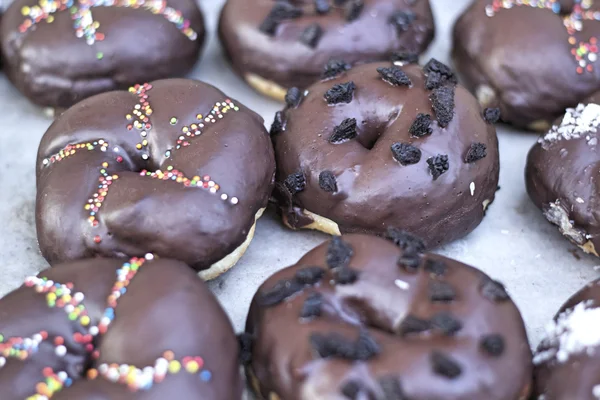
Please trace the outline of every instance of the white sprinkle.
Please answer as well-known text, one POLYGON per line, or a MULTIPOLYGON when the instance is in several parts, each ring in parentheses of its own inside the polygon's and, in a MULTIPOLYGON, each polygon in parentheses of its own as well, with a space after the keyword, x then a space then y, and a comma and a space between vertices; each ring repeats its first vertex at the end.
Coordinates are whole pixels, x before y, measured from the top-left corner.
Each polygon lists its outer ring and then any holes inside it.
POLYGON ((44 159, 42 163, 44 164, 42 165, 48 165, 49 164, 49 160, 48 159, 44 159))
POLYGON ((99 332, 99 330, 97 326, 94 326, 89 329, 89 333, 93 336, 97 336, 99 332))
POLYGON ((0 368, 4 367, 4 366, 6 363, 6 359, 4 357, 0 357, 0 368))
POLYGON ((55 353, 58 357, 63 357, 66 355, 67 351, 66 347, 63 345, 61 345, 57 347, 56 346, 55 353))
POLYGON ((586 105, 580 104, 575 108, 568 108, 562 121, 559 126, 553 126, 549 132, 543 137, 538 140, 539 143, 546 145, 555 141, 577 139, 581 137, 585 138, 590 142, 595 143, 594 138, 590 138, 589 134, 595 134, 600 123, 600 105, 591 103, 586 105))
POLYGON ((578 197, 576 199, 577 203, 583 204, 584 202, 584 200, 582 198, 578 197))
POLYGON ((68 374, 64 371, 61 371, 57 373, 58 378, 62 381, 64 381, 68 378, 68 374))
POLYGON ((113 150, 115 152, 119 152, 119 148, 118 147, 114 147, 113 150))
POLYGON ((227 194, 223 194, 225 193, 221 194, 221 199, 223 200, 227 200, 228 197, 227 194))
POLYGON ((146 154, 143 154, 142 157, 142 159, 146 160, 150 157, 146 154))
POLYGON ((475 183, 473 182, 471 182, 470 187, 471 196, 474 196, 475 188, 475 183))
POLYGON ((409 283, 406 282, 402 280, 398 279, 396 279, 395 282, 394 282, 397 287, 403 290, 405 290, 409 289, 410 286, 409 283))
POLYGON ((145 255, 145 259, 149 261, 153 260, 154 259, 154 255, 152 253, 148 253, 145 255))
POLYGON ((592 393, 595 398, 600 399, 600 385, 595 385, 593 388, 592 393))
POLYGON ((235 205, 236 203, 237 205, 239 201, 237 197, 232 197, 230 201, 231 203, 235 205))
POLYGON ((80 292, 78 292, 74 294, 73 299, 78 303, 79 303, 84 300, 84 294, 80 292))

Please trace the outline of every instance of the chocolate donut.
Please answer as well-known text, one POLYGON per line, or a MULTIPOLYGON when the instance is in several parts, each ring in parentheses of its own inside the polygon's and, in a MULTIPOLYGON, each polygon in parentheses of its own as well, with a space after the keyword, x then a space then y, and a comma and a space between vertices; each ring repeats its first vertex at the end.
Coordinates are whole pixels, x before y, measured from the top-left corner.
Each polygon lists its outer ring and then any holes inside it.
POLYGON ((501 109, 503 121, 522 127, 538 131, 548 131, 553 120, 562 114, 567 107, 573 107, 600 88, 600 71, 597 67, 598 49, 597 41, 600 34, 599 2, 584 0, 475 0, 456 23, 454 30, 454 43, 453 56, 456 67, 467 87, 474 92, 484 107, 497 107, 501 109))
POLYGON ((219 31, 224 50, 235 71, 255 89, 263 94, 283 101, 287 89, 293 87, 305 88, 317 81, 324 72, 323 65, 331 60, 344 60, 351 64, 387 60, 393 54, 400 60, 414 60, 425 50, 433 39, 435 28, 429 0, 282 0, 276 1, 254 0, 228 0, 222 10, 219 31))
POLYGON ((204 41, 205 31, 203 16, 194 0, 108 0, 16 0, 7 10, 0 27, 1 49, 4 54, 6 73, 15 86, 34 103, 42 106, 63 109, 95 94, 118 89, 124 89, 136 83, 185 75, 192 69, 198 59, 204 41))
POLYGON ((390 63, 374 63, 357 66, 348 71, 338 70, 335 78, 314 84, 304 92, 292 89, 288 92, 287 107, 277 115, 271 130, 277 161, 277 195, 284 222, 293 228, 313 228, 332 234, 349 233, 384 233, 388 226, 397 226, 423 238, 429 248, 457 239, 472 231, 482 220, 486 208, 494 199, 498 181, 499 165, 497 138, 493 124, 498 118, 497 110, 489 109, 482 111, 474 97, 462 87, 455 85, 456 78, 447 66, 433 59, 422 69, 414 64, 400 68, 390 63))
POLYGON ((600 148, 598 144, 598 127, 600 123, 600 94, 595 94, 573 109, 567 109, 563 118, 558 120, 548 133, 541 137, 529 152, 525 173, 528 194, 537 207, 541 209, 547 220, 558 227, 559 231, 568 239, 586 252, 597 256, 600 248, 600 222, 596 217, 600 204, 600 174, 598 167, 600 160, 600 148))
POLYGON ((70 108, 53 123, 43 137, 38 151, 36 220, 39 244, 43 255, 51 264, 98 255, 113 257, 140 256, 148 252, 183 261, 199 271, 204 279, 211 279, 230 268, 245 251, 253 236, 255 223, 266 206, 273 186, 275 164, 272 147, 261 117, 208 84, 192 80, 172 79, 134 86, 128 91, 111 92, 92 97, 70 108))
POLYGON ((540 344, 534 356, 535 391, 537 395, 536 399, 547 400, 597 400, 600 396, 600 333, 598 329, 598 322, 600 318, 600 279, 587 285, 570 299, 563 306, 552 322, 546 328, 547 333, 545 338, 540 344))
POLYGON ((362 399, 432 399, 509 400, 526 399, 530 390, 532 369, 530 349, 521 315, 502 285, 478 270, 445 257, 421 253, 425 245, 417 239, 398 230, 390 230, 389 241, 372 236, 352 235, 337 237, 306 254, 298 263, 271 276, 259 289, 252 302, 246 326, 242 359, 247 361, 247 372, 256 391, 265 399, 362 399))
POLYGON ((183 263, 165 259, 154 260, 152 255, 127 261, 100 258, 70 262, 42 272, 36 277, 27 278, 23 286, 0 299, 0 387, 3 400, 43 399, 70 400, 85 399, 156 400, 173 397, 184 400, 197 399, 199 392, 206 400, 228 400, 241 399, 242 385, 238 364, 235 335, 227 316, 205 284, 183 263))

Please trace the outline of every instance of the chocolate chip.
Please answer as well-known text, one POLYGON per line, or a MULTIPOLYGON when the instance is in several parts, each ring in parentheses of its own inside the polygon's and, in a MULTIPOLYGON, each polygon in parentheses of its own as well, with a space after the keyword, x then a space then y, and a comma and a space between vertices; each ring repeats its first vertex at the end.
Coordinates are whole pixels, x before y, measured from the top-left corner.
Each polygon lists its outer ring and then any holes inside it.
POLYGON ((266 18, 260 26, 260 30, 265 33, 271 36, 275 34, 277 26, 284 20, 289 19, 294 19, 300 17, 302 14, 302 9, 293 5, 293 4, 283 1, 279 1, 281 2, 276 2, 272 9, 266 18))
POLYGON ((390 23, 395 27, 398 34, 400 34, 408 30, 413 22, 415 21, 416 15, 413 11, 409 10, 398 10, 391 15, 389 19, 389 23, 390 23))
POLYGON ((421 158, 421 150, 411 144, 398 142, 391 145, 391 149, 393 157, 396 160, 402 165, 405 166, 415 164, 419 162, 421 158))
POLYGON ((409 133, 415 137, 422 137, 431 134, 432 132, 431 124, 432 120, 431 116, 428 114, 419 113, 409 129, 409 133))
POLYGON ((336 178, 333 172, 327 170, 321 172, 319 176, 319 184, 320 188, 329 193, 337 192, 338 188, 337 187, 337 183, 336 178))
POLYGON ((275 114, 274 120, 271 126, 270 131, 270 135, 273 136, 283 132, 285 129, 284 115, 283 112, 279 111, 275 114))
POLYGON ((433 367, 433 371, 437 374, 448 378, 453 379, 457 377, 462 373, 462 369, 458 363, 453 359, 449 356, 439 351, 433 351, 430 356, 430 360, 433 367))
POLYGON ((500 118, 500 109, 498 108, 485 108, 483 113, 483 117, 486 122, 490 124, 494 124, 498 122, 500 118))
POLYGON ((329 105, 333 105, 341 103, 349 103, 352 101, 354 92, 356 88, 354 82, 350 81, 342 84, 337 84, 335 85, 325 93, 324 97, 329 105))
POLYGON ((323 29, 321 27, 318 23, 314 23, 305 28, 300 37, 300 41, 305 44, 309 47, 314 48, 316 47, 323 33, 323 29))
POLYGON ((434 328, 438 329, 446 335, 451 336, 462 329, 462 323, 457 319, 453 317, 450 313, 446 312, 440 312, 432 317, 431 322, 434 328))
POLYGON ((337 284, 344 285, 351 284, 355 282, 358 278, 358 271, 355 270, 348 267, 343 267, 339 268, 336 268, 333 273, 334 279, 337 284))
POLYGON ((418 64, 419 60, 419 55, 418 53, 402 51, 400 51, 392 53, 391 60, 393 62, 397 62, 403 64, 401 65, 412 64, 418 64))
POLYGON ((314 4, 316 13, 321 15, 325 14, 329 12, 331 8, 330 5, 329 0, 314 0, 314 4))
POLYGON ((353 139, 357 137, 357 122, 355 118, 345 118, 339 125, 335 127, 332 134, 329 138, 328 141, 333 144, 339 144, 353 139))
POLYGON ((361 330, 360 334, 356 342, 355 347, 355 359, 360 360, 367 360, 379 354, 381 349, 374 339, 370 336, 366 330, 361 330))
POLYGON ((306 179, 304 173, 300 171, 289 175, 284 181, 284 186, 289 192, 292 196, 304 190, 306 185, 306 179))
POLYGON ((431 93, 430 98, 434 112, 439 125, 445 129, 453 119, 454 115, 454 109, 455 105, 454 100, 454 86, 442 86, 437 88, 431 93))
POLYGON ((409 253, 405 252, 402 256, 399 257, 397 264, 402 267, 409 272, 416 272, 421 262, 420 254, 416 253, 409 253))
POLYGON ((425 263, 425 267, 424 267, 426 271, 436 276, 442 276, 446 274, 447 268, 446 264, 442 261, 437 260, 427 259, 425 263))
POLYGON ((487 277, 485 277, 482 282, 480 288, 482 295, 490 300, 497 302, 507 301, 510 298, 503 284, 497 281, 491 279, 487 277))
POLYGON ((309 267, 305 267, 297 270, 295 274, 295 280, 299 283, 306 285, 313 285, 321 281, 326 272, 323 268, 316 266, 309 267))
POLYGON ((351 341, 339 334, 334 332, 326 335, 318 333, 311 334, 310 339, 311 346, 320 358, 340 358, 350 360, 365 361, 377 355, 380 351, 378 344, 370 337, 366 331, 362 331, 356 341, 351 341))
POLYGON ((387 376, 387 377, 380 378, 378 382, 384 397, 380 400, 409 400, 404 391, 401 384, 400 380, 393 376, 387 376))
POLYGON ((456 297, 455 291, 451 285, 445 282, 436 281, 432 281, 429 285, 429 297, 431 301, 436 302, 448 302, 453 301, 456 297))
POLYGON ((341 60, 331 60, 325 65, 323 73, 321 77, 322 80, 327 80, 332 79, 337 77, 343 73, 351 69, 351 65, 341 60))
POLYGON ((418 237, 400 229, 396 228, 388 228, 385 237, 406 252, 417 253, 423 253, 425 250, 425 245, 423 241, 418 237))
POLYGON ((484 158, 487 156, 487 148, 485 144, 481 143, 473 143, 469 148, 465 157, 465 163, 472 163, 484 158))
POLYGON ((348 22, 350 22, 356 20, 360 15, 364 7, 364 1, 362 0, 350 0, 349 4, 347 6, 345 17, 348 22))
POLYGON ((323 302, 323 297, 320 293, 314 292, 307 296, 304 302, 300 315, 301 318, 308 318, 319 317, 321 314, 323 302))
POLYGON ((480 342, 480 346, 482 350, 483 350, 491 356, 498 357, 502 355, 504 351, 505 347, 504 340, 501 335, 497 334, 491 334, 483 336, 480 342))
POLYGON ((238 343, 239 347, 239 352, 238 359, 240 363, 245 366, 249 365, 252 360, 252 351, 253 339, 252 335, 244 332, 238 335, 237 336, 238 343))
POLYGON ((349 380, 351 381, 348 381, 342 386, 341 391, 342 395, 351 400, 357 400, 362 387, 360 383, 358 381, 354 380, 349 380))
POLYGON ((410 315, 407 315, 404 319, 399 326, 398 332, 401 336, 405 336, 411 334, 418 334, 427 331, 431 329, 431 325, 430 321, 423 319, 410 315))
POLYGON ((286 299, 301 291, 305 285, 303 285, 294 280, 281 280, 275 284, 272 288, 261 292, 259 295, 258 302, 260 306, 269 307, 277 305, 281 303, 286 299))
POLYGON ((396 66, 390 67, 381 67, 377 68, 377 72, 378 72, 382 80, 388 83, 393 86, 411 86, 412 82, 403 70, 396 66))
POLYGON ((269 15, 261 24, 259 27, 259 30, 266 34, 270 36, 274 36, 276 32, 276 30, 280 22, 274 18, 269 15))
POLYGON ((335 236, 331 240, 327 250, 326 260, 328 267, 332 269, 337 268, 343 268, 347 267, 350 261, 354 254, 354 252, 350 244, 343 241, 340 236, 335 236))
POLYGON ((449 163, 447 155, 437 155, 434 157, 430 157, 427 161, 430 171, 434 181, 436 180, 449 169, 449 163))
POLYGON ((295 87, 291 87, 287 92, 285 96, 285 100, 286 104, 289 108, 297 108, 301 102, 303 97, 302 93, 299 88, 295 87))
POLYGON ((427 77, 425 86, 427 90, 432 90, 447 84, 456 85, 458 82, 457 78, 451 68, 444 64, 433 58, 423 67, 424 72, 427 77))

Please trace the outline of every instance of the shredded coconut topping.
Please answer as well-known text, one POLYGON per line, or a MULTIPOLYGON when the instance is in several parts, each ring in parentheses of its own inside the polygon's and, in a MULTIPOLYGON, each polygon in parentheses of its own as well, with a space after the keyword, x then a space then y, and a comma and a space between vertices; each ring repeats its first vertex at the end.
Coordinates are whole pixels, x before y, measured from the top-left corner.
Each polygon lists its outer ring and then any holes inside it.
MULTIPOLYGON (((553 126, 547 134, 537 141, 542 144, 548 144, 560 140, 566 140, 577 139, 585 135, 593 133, 595 134, 600 123, 600 105, 591 103, 586 105, 580 104, 575 108, 568 108, 562 121, 560 126, 553 126)), ((597 144, 597 139, 594 137, 586 136, 586 138, 591 145, 597 144)))

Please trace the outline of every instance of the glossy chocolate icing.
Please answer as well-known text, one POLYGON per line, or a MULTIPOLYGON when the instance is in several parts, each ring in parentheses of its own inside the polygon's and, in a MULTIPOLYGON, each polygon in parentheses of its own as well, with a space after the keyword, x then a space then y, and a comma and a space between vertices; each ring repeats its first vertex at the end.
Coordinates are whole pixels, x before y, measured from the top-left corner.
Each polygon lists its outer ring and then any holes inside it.
POLYGON ((112 322, 106 332, 93 336, 89 333, 102 323, 110 303, 109 296, 117 279, 117 272, 124 263, 120 260, 98 258, 91 260, 82 260, 58 265, 39 274, 56 284, 73 284, 70 297, 77 300, 77 292, 84 293, 83 304, 90 321, 86 327, 78 317, 70 321, 69 312, 59 303, 66 298, 57 295, 54 308, 48 305, 49 293, 39 293, 38 288, 25 285, 0 299, 0 331, 5 343, 11 338, 29 338, 42 331, 47 332, 48 338, 40 344, 38 350, 23 360, 0 353, 5 365, 0 368, 0 388, 3 400, 21 400, 36 393, 36 384, 44 381, 43 368, 52 368, 55 374, 64 370, 73 381, 73 385, 54 395, 51 399, 144 399, 163 399, 174 396, 178 399, 197 399, 200 393, 203 399, 226 400, 241 399, 242 384, 237 361, 236 341, 230 321, 206 285, 183 263, 165 259, 146 261, 139 267, 138 272, 124 283, 126 290, 117 301, 112 322), (183 370, 175 374, 168 373, 162 382, 154 384, 151 389, 134 392, 122 383, 112 383, 101 375, 89 382, 84 378, 103 363, 134 365, 139 368, 155 365, 155 361, 167 351, 174 352, 174 359, 181 361, 185 357, 202 357, 204 364, 201 370, 211 371, 211 380, 202 380, 197 373, 193 374, 183 370), (55 343, 58 337, 63 339, 66 353, 60 356, 55 343), (80 339, 88 334, 92 342, 80 339))
POLYGON ((326 1, 330 6, 330 12, 318 15, 313 0, 291 0, 292 4, 303 11, 299 18, 283 20, 278 26, 274 35, 270 36, 259 29, 277 2, 270 0, 228 0, 223 9, 219 29, 221 41, 234 69, 241 75, 254 74, 287 88, 295 86, 304 88, 318 80, 323 71, 323 65, 331 59, 342 59, 351 64, 389 59, 391 54, 396 51, 422 53, 434 38, 434 25, 429 0, 366 0, 357 2, 364 5, 357 18, 351 21, 346 20, 347 11, 356 1, 326 1), (315 47, 308 46, 299 39, 306 28, 315 23, 322 28, 323 33, 315 47), (390 22, 390 18, 399 11, 407 13, 409 22, 400 29, 390 22))
MULTIPOLYGON (((50 14, 53 19, 51 23, 41 20, 23 34, 21 25, 28 20, 23 14, 24 6, 31 9, 39 3, 35 0, 17 0, 7 9, 0 28, 1 47, 5 60, 5 70, 10 80, 25 96, 38 105, 59 108, 66 108, 86 98, 99 93, 119 89, 124 89, 136 83, 181 76, 190 71, 198 59, 204 41, 205 31, 203 16, 194 0, 167 0, 163 6, 168 7, 163 11, 173 16, 177 11, 196 34, 193 40, 181 31, 177 24, 166 19, 165 15, 157 14, 144 8, 143 3, 155 8, 158 4, 149 0, 133 2, 138 4, 137 8, 122 5, 130 2, 117 1, 111 7, 95 6, 90 8, 93 20, 100 24, 96 31, 105 36, 104 40, 97 39, 92 45, 86 43, 88 38, 76 36, 75 21, 71 14, 71 8, 50 14)), ((48 8, 54 3, 61 4, 61 0, 46 2, 48 8)), ((80 0, 74 0, 74 6, 87 3, 80 0)), ((99 1, 86 2, 93 5, 99 1)), ((79 10, 87 10, 82 5, 79 10)))
MULTIPOLYGON (((559 15, 550 10, 515 4, 511 9, 500 9, 491 17, 486 16, 486 6, 501 3, 497 0, 476 0, 458 20, 454 28, 454 42, 453 57, 455 65, 466 87, 475 92, 482 86, 487 86, 495 92, 495 99, 485 103, 486 107, 497 107, 501 109, 503 121, 522 127, 531 127, 532 123, 543 122, 547 125, 564 112, 565 108, 574 106, 600 88, 600 70, 597 63, 586 62, 594 67, 592 73, 586 70, 582 73, 577 72, 578 62, 572 53, 574 47, 569 42, 570 36, 562 19, 581 7, 580 1, 568 0, 537 2, 552 5, 561 11, 559 15)), ((582 30, 574 32, 575 43, 580 44, 600 35, 600 22, 592 20, 586 20, 582 22, 582 30)), ((590 11, 600 11, 600 4, 592 2, 590 11)))
POLYGON ((404 252, 391 242, 377 237, 361 235, 345 235, 323 244, 305 255, 298 263, 271 276, 259 289, 253 300, 247 321, 246 332, 253 337, 249 370, 259 383, 263 398, 268 399, 271 392, 286 400, 309 399, 406 399, 417 400, 432 399, 509 400, 524 399, 528 395, 531 378, 531 354, 523 322, 518 310, 499 283, 493 281, 482 272, 453 260, 431 254, 417 255, 415 245, 399 240, 404 246, 404 252), (311 347, 316 334, 323 337, 335 333, 352 342, 362 336, 361 351, 345 357, 363 360, 342 359, 343 346, 328 349, 339 355, 321 358, 316 354, 324 349, 311 347), (274 306, 273 288, 287 279, 297 283, 299 272, 321 268, 324 274, 318 283, 306 286, 274 306), (307 318, 300 317, 315 298, 321 298, 318 316, 307 318), (342 270, 353 271, 357 277, 355 283, 339 284, 342 270), (395 397, 383 397, 384 380, 387 387, 396 386, 395 397), (352 395, 342 395, 352 384, 359 389, 352 395), (440 294, 453 294, 442 302, 440 294), (407 260, 417 260, 408 268, 407 260))
POLYGON ((47 131, 40 144, 37 163, 37 193, 36 218, 38 238, 43 255, 51 263, 95 256, 140 256, 148 252, 183 261, 197 270, 205 269, 229 254, 244 242, 259 210, 266 207, 272 188, 275 166, 272 147, 261 117, 237 102, 230 103, 240 110, 222 113, 228 97, 216 88, 202 82, 182 79, 155 81, 146 93, 151 111, 141 106, 137 94, 124 91, 101 94, 79 103, 60 116, 47 131), (169 172, 168 166, 172 166, 190 180, 197 175, 205 187, 187 187, 184 183, 166 182, 139 174, 141 170, 169 172), (69 145, 96 142, 94 150, 81 149, 59 161, 50 157, 69 145), (101 199, 91 197, 97 192, 103 168, 108 175, 118 174, 101 199), (97 227, 89 220, 92 210, 83 209, 89 199, 102 200, 95 216, 97 227), (150 130, 139 124, 137 111, 143 116, 149 113, 150 130), (220 104, 217 114, 210 113, 216 103, 220 104), (98 139, 109 143, 103 151, 98 139), (216 193, 210 193, 217 185, 221 185, 216 193), (205 122, 211 118, 216 122, 205 122))
MULTIPOLYGON (((311 86, 297 108, 286 108, 283 112, 284 130, 273 135, 277 164, 278 199, 285 221, 297 229, 313 221, 304 214, 305 210, 334 221, 342 232, 382 234, 390 226, 397 226, 423 238, 429 248, 457 239, 471 232, 482 220, 486 206, 493 201, 498 182, 499 166, 497 139, 493 125, 484 121, 481 108, 473 96, 461 86, 455 87, 454 108, 444 116, 453 118, 445 129, 440 127, 441 112, 435 113, 430 96, 438 92, 425 90, 426 77, 419 66, 411 65, 402 68, 411 82, 411 86, 393 86, 383 80, 377 68, 390 68, 392 63, 373 63, 356 67, 332 80, 322 81, 311 86), (323 95, 335 85, 353 81, 356 88, 351 102, 328 106, 323 95), (330 138, 337 126, 347 118, 356 118, 356 138, 332 144, 330 138), (397 143, 410 144, 422 152, 417 163, 396 160, 391 147, 397 143), (284 186, 287 177, 300 171, 305 175, 305 188, 291 196, 284 186), (322 171, 331 171, 336 178, 337 192, 325 191, 318 182, 322 171), (473 162, 466 161, 471 146, 481 142, 486 148, 486 157, 473 162), (428 161, 448 155, 448 169, 437 177, 428 161), (431 123, 415 124, 417 120, 431 123)), ((453 86, 449 81, 444 88, 453 86)))
POLYGON ((568 111, 569 117, 564 120, 571 123, 564 127, 563 118, 557 120, 554 128, 548 133, 542 136, 529 152, 525 171, 527 191, 534 204, 543 211, 545 217, 552 223, 558 226, 559 231, 567 238, 587 252, 595 254, 600 247, 600 223, 597 218, 597 211, 600 207, 599 193, 600 194, 598 166, 600 162, 600 148, 598 144, 598 131, 597 127, 600 122, 600 94, 595 94, 581 103, 579 110, 585 110, 585 105, 590 105, 586 114, 573 110, 568 111), (565 128, 583 129, 580 134, 574 134, 572 129, 565 128), (565 136, 556 133, 558 128, 565 136), (589 125, 589 129, 583 128, 589 125))

